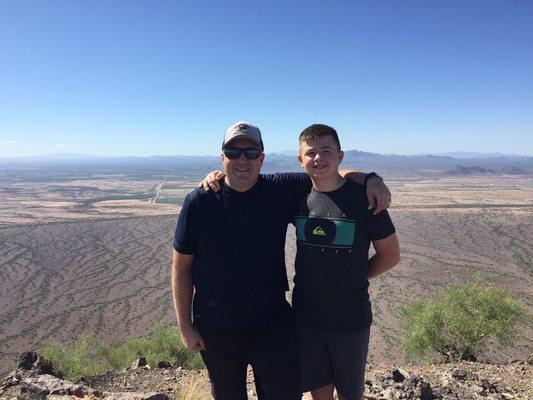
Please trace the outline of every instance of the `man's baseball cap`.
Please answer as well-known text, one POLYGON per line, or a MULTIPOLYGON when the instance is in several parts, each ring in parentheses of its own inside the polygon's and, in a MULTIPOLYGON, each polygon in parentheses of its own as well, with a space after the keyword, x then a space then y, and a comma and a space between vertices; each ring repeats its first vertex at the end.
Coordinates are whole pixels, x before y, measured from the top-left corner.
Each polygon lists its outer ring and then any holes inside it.
POLYGON ((261 132, 258 127, 246 121, 239 121, 230 126, 226 131, 224 136, 224 140, 222 145, 222 149, 226 148, 233 140, 241 138, 249 139, 255 143, 264 151, 264 148, 261 136, 261 132))

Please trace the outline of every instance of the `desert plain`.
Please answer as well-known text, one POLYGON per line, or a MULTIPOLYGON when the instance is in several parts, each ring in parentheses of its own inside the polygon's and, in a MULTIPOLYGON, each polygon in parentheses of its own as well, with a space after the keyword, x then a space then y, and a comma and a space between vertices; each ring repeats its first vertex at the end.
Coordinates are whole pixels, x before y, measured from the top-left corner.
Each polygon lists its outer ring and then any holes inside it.
MULTIPOLYGON (((0 176, 0 371, 12 370, 19 352, 36 349, 45 342, 68 344, 85 335, 94 334, 107 341, 148 334, 152 323, 174 324, 175 319, 170 290, 170 263, 174 229, 182 200, 196 185, 201 176, 122 174, 90 174, 27 172, 14 174, 2 172, 0 176)), ((371 362, 403 362, 398 308, 415 299, 430 297, 450 284, 466 280, 481 272, 491 281, 511 290, 530 312, 533 308, 533 176, 433 177, 412 180, 408 177, 385 177, 394 197, 390 212, 397 229, 402 255, 400 264, 383 276, 371 281, 370 287, 374 316, 369 358, 371 362)), ((492 346, 483 357, 494 362, 526 359, 533 352, 532 333, 529 328, 514 347, 501 349, 492 346)), ((294 229, 290 226, 287 233, 286 256, 289 279, 292 278, 295 247, 294 229)))

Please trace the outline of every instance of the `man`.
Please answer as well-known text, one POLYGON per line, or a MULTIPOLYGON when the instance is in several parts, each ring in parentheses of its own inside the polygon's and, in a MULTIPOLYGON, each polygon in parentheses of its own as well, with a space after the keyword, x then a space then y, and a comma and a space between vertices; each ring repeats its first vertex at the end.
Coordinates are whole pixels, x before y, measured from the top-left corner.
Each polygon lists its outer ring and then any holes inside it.
MULTIPOLYGON (((283 400, 300 398, 296 349, 295 327, 290 307, 285 298, 288 287, 284 259, 284 245, 287 225, 291 217, 291 211, 299 198, 311 188, 311 182, 305 174, 289 174, 259 175, 264 158, 262 137, 258 128, 248 122, 238 122, 226 130, 222 147, 222 159, 225 175, 218 192, 197 189, 186 196, 180 215, 175 235, 172 272, 172 288, 178 323, 183 342, 187 348, 200 351, 209 372, 214 397, 218 400, 230 399, 235 400, 246 399, 246 372, 248 364, 252 366, 259 399, 283 400)), ((379 206, 390 200, 390 194, 379 178, 372 178, 368 187, 372 197, 378 197, 379 206)), ((362 183, 366 174, 352 173, 352 177, 362 183)))
POLYGON ((337 132, 329 126, 316 124, 305 129, 300 135, 298 160, 311 179, 313 186, 309 194, 301 198, 296 207, 294 219, 297 237, 296 271, 292 305, 298 322, 298 338, 302 391, 311 391, 312 400, 333 400, 334 386, 341 400, 358 400, 363 398, 365 365, 368 349, 370 327, 372 318, 368 290, 368 279, 380 275, 399 263, 399 248, 394 227, 386 210, 376 215, 368 211, 368 203, 363 188, 341 176, 338 169, 343 157, 337 132), (369 261, 368 256, 370 241, 377 252, 369 261))

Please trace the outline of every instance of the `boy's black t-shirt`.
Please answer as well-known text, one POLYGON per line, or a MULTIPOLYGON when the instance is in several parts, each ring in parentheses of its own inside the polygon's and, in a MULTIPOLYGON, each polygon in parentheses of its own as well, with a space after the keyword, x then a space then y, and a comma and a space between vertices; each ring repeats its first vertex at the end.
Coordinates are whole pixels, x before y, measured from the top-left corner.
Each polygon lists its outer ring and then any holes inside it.
POLYGON ((221 329, 236 330, 259 326, 275 317, 288 306, 284 294, 288 288, 284 251, 287 226, 291 219, 291 212, 297 200, 311 189, 310 177, 302 173, 281 173, 270 175, 261 175, 257 183, 247 192, 238 192, 223 183, 220 192, 196 190, 188 194, 183 203, 175 233, 174 249, 183 254, 194 254, 194 261, 192 271, 194 290, 193 309, 194 319, 221 329))
POLYGON ((294 212, 294 220, 297 236, 297 248, 293 296, 292 304, 299 322, 325 332, 349 333, 360 331, 370 326, 372 319, 370 302, 368 292, 368 254, 370 241, 383 239, 396 231, 386 209, 374 216, 368 205, 365 188, 348 180, 339 189, 329 192, 320 192, 314 189, 306 196, 302 196, 294 212))

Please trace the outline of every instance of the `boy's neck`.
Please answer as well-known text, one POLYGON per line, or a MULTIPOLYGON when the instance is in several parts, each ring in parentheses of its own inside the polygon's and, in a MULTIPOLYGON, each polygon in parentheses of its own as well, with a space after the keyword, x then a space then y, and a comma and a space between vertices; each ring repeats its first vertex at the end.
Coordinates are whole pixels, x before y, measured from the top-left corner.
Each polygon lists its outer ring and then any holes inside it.
POLYGON ((324 179, 318 179, 311 176, 312 183, 315 190, 322 192, 330 192, 339 189, 343 185, 346 180, 339 174, 334 175, 336 176, 330 178, 324 179))

